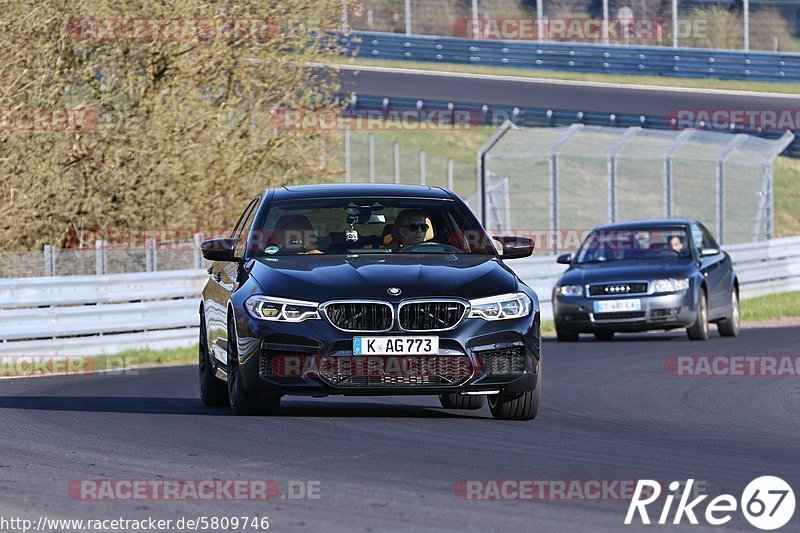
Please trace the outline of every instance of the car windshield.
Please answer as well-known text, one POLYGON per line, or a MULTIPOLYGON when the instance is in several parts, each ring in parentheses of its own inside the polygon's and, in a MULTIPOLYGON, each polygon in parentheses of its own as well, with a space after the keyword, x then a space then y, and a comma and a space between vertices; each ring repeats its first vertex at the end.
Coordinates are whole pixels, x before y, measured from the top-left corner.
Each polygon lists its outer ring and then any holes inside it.
POLYGON ((252 228, 248 242, 249 255, 253 257, 324 254, 382 254, 405 253, 436 254, 495 254, 495 248, 485 232, 473 223, 455 202, 448 200, 429 200, 414 198, 338 198, 272 203, 261 228, 252 228))
POLYGON ((686 228, 682 227, 670 227, 640 228, 636 227, 607 230, 593 230, 583 244, 577 254, 576 263, 608 262, 626 260, 660 260, 672 258, 687 258, 691 256, 686 228))

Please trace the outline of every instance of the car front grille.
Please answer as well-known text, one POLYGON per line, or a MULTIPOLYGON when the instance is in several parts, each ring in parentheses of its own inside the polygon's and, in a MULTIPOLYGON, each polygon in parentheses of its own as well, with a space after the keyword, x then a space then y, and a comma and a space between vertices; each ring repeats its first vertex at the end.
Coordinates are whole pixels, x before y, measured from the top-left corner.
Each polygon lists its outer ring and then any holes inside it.
POLYGON ((525 369, 525 357, 523 347, 516 347, 514 348, 486 351, 477 353, 481 360, 486 374, 493 375, 510 375, 523 373, 525 369))
POLYGON ((323 306, 323 311, 333 326, 345 331, 386 331, 392 328, 393 320, 393 308, 387 302, 331 302, 323 306))
POLYGON ((615 312, 595 313, 594 316, 595 321, 600 321, 621 320, 643 318, 645 317, 645 311, 623 311, 621 312, 615 312))
POLYGON ((472 365, 468 356, 374 356, 332 357, 322 358, 318 367, 319 376, 337 386, 344 387, 387 386, 418 386, 444 384, 451 385, 461 383, 472 375, 472 365))
POLYGON ((646 294, 648 290, 648 284, 645 282, 618 282, 620 283, 597 284, 589 286, 589 296, 607 296, 633 294, 646 294))
POLYGON ((453 328, 460 322, 466 311, 466 305, 459 301, 449 300, 451 301, 433 301, 409 302, 401 304, 398 315, 400 327, 407 331, 421 331, 444 330, 453 328))

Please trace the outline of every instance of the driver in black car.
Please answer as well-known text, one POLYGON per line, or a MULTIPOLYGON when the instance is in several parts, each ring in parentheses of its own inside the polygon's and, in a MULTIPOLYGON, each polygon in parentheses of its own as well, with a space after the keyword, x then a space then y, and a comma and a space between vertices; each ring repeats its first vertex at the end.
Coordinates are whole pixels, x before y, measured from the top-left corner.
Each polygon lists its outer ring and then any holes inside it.
POLYGON ((398 249, 420 243, 426 241, 426 237, 429 229, 427 214, 421 210, 410 209, 404 210, 399 213, 392 230, 393 241, 389 244, 392 249, 398 249))

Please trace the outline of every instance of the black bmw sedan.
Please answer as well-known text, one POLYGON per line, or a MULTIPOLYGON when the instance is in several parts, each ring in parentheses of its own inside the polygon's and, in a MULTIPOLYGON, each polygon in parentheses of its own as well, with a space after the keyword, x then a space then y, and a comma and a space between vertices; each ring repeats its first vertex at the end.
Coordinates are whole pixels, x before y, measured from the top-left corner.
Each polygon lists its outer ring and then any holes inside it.
POLYGON ((230 405, 236 414, 268 414, 278 409, 283 395, 438 395, 444 408, 479 409, 487 397, 492 416, 501 419, 528 420, 536 417, 541 400, 542 375, 539 300, 503 261, 531 255, 534 242, 518 237, 489 237, 466 205, 453 193, 438 187, 369 184, 297 186, 267 190, 249 203, 230 237, 203 242, 203 257, 213 261, 202 296, 199 361, 201 398, 209 406, 230 405))
POLYGON ((616 332, 628 332, 685 328, 690 339, 707 340, 709 333, 709 323, 715 323, 721 336, 737 336, 739 331, 739 283, 728 254, 722 250, 706 227, 695 220, 665 219, 620 223, 596 227, 588 236, 575 255, 567 254, 558 257, 557 262, 570 265, 555 285, 552 298, 558 341, 577 341, 580 333, 593 333, 598 340, 611 340, 616 332))

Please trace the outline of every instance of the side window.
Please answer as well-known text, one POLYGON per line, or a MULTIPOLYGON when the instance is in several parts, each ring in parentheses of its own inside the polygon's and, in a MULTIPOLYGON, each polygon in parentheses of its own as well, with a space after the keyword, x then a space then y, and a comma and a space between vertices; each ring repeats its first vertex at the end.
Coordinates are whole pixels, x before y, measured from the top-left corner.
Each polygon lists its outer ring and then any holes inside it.
POLYGON ((261 197, 258 197, 253 200, 244 211, 237 224, 232 234, 232 237, 240 239, 235 248, 235 255, 241 258, 246 244, 246 238, 252 225, 261 197))

